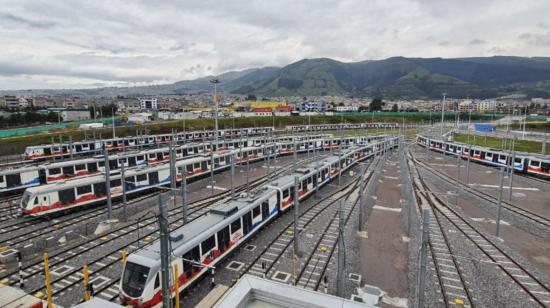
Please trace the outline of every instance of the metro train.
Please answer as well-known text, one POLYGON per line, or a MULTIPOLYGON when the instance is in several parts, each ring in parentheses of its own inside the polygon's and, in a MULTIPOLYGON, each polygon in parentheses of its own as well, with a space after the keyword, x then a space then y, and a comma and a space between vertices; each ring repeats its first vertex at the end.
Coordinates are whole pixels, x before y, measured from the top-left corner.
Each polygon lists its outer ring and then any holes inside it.
POLYGON ((396 128, 400 126, 396 123, 340 123, 336 124, 327 124, 305 125, 287 125, 285 130, 297 132, 304 131, 322 131, 326 130, 359 129, 369 129, 392 128, 396 128))
MULTIPOLYGON (((39 216, 78 207, 95 205, 107 201, 106 180, 105 175, 97 175, 84 178, 33 187, 29 188, 25 191, 21 200, 21 208, 23 215, 39 216)), ((176 180, 180 183, 183 177, 182 169, 186 169, 186 177, 190 180, 205 174, 209 174, 214 162, 214 172, 230 167, 231 158, 234 154, 237 161, 256 161, 264 158, 264 147, 251 147, 247 148, 208 155, 206 154, 176 162, 175 166, 177 171, 176 180)), ((170 184, 170 166, 164 164, 151 167, 132 169, 125 172, 125 178, 127 197, 131 198, 141 192, 170 184)), ((110 188, 112 198, 122 197, 121 173, 115 173, 110 175, 110 188)), ((265 147, 265 151, 271 151, 276 145, 269 145, 265 147)))
MULTIPOLYGON (((41 160, 54 157, 67 157, 71 155, 86 155, 100 153, 104 147, 110 150, 120 150, 124 148, 135 148, 141 146, 146 146, 144 147, 167 144, 173 141, 182 142, 203 141, 209 139, 213 139, 215 131, 204 131, 182 132, 171 134, 147 135, 125 137, 123 138, 107 139, 91 141, 81 141, 70 143, 57 143, 26 147, 24 155, 26 160, 41 160)), ((218 130, 218 138, 231 139, 239 137, 245 137, 266 134, 274 131, 274 127, 260 127, 256 128, 232 129, 218 130)))
MULTIPOLYGON (((364 146, 360 146, 344 150, 342 156, 332 156, 298 169, 292 174, 281 177, 251 192, 212 209, 206 214, 172 232, 172 238, 177 239, 171 242, 170 267, 171 277, 173 277, 172 267, 177 265, 179 269, 179 292, 185 289, 219 262, 275 217, 292 207, 295 188, 298 192, 299 200, 303 200, 315 191, 315 186, 322 186, 356 163, 380 152, 383 147, 396 147, 398 138, 391 138, 380 142, 364 146), (294 187, 295 177, 299 178, 298 187, 294 187)), ((129 255, 124 265, 119 285, 119 297, 122 304, 137 307, 153 307, 162 302, 160 263, 160 242, 157 240, 129 255)), ((175 296, 175 289, 171 287, 171 296, 175 296)))
MULTIPOLYGON (((96 156, 92 158, 50 163, 37 166, 0 170, 0 195, 14 193, 26 188, 68 179, 73 179, 102 172, 105 170, 103 156, 96 156)), ((161 163, 169 162, 170 157, 169 148, 152 149, 141 152, 134 151, 109 156, 110 171, 116 171, 124 163, 128 169, 161 163)), ((230 140, 217 145, 209 143, 196 143, 179 146, 173 149, 178 160, 200 154, 226 149, 234 149, 252 146, 260 146, 270 141, 265 138, 253 138, 249 139, 230 140)), ((286 154, 293 152, 294 140, 297 140, 298 152, 313 148, 313 137, 321 138, 328 135, 317 135, 315 136, 295 136, 277 137, 272 139, 278 145, 277 153, 286 154)), ((367 137, 348 137, 340 139, 323 139, 322 148, 339 147, 340 142, 347 144, 367 143, 380 138, 380 136, 371 136, 367 137)), ((321 141, 317 141, 319 147, 321 141)))
MULTIPOLYGON (((418 144, 425 147, 429 139, 429 149, 454 155, 460 153, 461 157, 466 158, 469 156, 471 160, 494 166, 511 166, 512 154, 501 150, 459 143, 446 141, 436 138, 429 138, 418 134, 416 139, 418 144)), ((550 178, 550 159, 541 157, 528 153, 516 153, 514 158, 513 169, 517 172, 543 177, 550 178)))
MULTIPOLYGON (((21 200, 21 208, 24 215, 40 216, 81 206, 101 203, 107 200, 104 174, 78 179, 72 179, 68 181, 63 181, 27 188, 21 200)), ((169 169, 170 167, 166 164, 149 167, 130 169, 126 172, 127 194, 129 198, 142 191, 169 184, 169 169), (128 184, 128 182, 139 183, 140 184, 128 184), (134 175, 137 180, 132 180, 134 175)), ((281 144, 272 143, 264 146, 243 148, 213 154, 214 170, 216 172, 229 167, 227 158, 235 155, 235 163, 240 164, 260 160, 270 154, 275 155, 280 155, 279 150, 281 144)), ((182 160, 176 162, 176 168, 178 173, 177 182, 182 180, 181 168, 185 167, 187 171, 186 175, 189 179, 210 173, 211 167, 211 159, 210 155, 203 154, 198 156, 182 160)), ((122 193, 122 187, 120 181, 120 172, 112 172, 111 179, 111 197, 120 197, 122 193)), ((341 139, 350 141, 349 145, 358 144, 362 141, 366 143, 369 138, 359 137, 341 139)), ((319 149, 323 140, 316 140, 312 141, 302 141, 303 143, 316 142, 319 149)), ((304 150, 298 149, 298 152, 306 150, 304 145, 304 150)))

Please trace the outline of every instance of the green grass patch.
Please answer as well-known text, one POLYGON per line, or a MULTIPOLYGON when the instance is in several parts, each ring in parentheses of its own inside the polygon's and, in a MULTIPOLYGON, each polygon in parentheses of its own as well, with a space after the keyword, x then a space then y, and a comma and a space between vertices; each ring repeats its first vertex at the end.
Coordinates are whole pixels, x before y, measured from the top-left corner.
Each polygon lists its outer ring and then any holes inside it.
MULTIPOLYGON (((470 144, 476 145, 498 149, 502 149, 503 145, 502 138, 493 137, 476 135, 470 135, 470 144)), ((514 148, 516 151, 533 153, 536 154, 540 154, 542 150, 542 144, 541 142, 526 140, 516 140, 514 148)), ((455 141, 464 143, 468 143, 468 134, 455 134, 454 139, 455 141)), ((550 147, 547 143, 546 154, 550 154, 550 147)), ((507 148, 509 148, 510 144, 508 139, 507 148)))

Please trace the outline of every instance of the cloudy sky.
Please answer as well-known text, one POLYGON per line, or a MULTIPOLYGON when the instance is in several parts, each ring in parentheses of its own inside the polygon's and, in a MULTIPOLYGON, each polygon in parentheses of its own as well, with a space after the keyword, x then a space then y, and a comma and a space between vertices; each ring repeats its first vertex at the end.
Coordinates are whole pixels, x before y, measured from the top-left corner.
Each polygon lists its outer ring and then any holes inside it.
POLYGON ((526 0, 518 1, 496 0, 334 0, 221 1, 113 0, 108 1, 70 0, 0 0, 0 89, 55 88, 81 88, 105 86, 122 86, 166 83, 234 70, 263 66, 281 66, 305 58, 328 57, 347 62, 354 61, 382 59, 393 56, 426 57, 456 57, 506 55, 529 56, 550 56, 550 2, 546 0, 526 0))

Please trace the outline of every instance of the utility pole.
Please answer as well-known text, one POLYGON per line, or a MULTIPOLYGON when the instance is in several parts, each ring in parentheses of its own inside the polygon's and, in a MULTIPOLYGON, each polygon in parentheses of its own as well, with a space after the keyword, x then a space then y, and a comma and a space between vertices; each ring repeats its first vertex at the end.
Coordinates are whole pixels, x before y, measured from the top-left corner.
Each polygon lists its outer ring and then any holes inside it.
POLYGON ((176 176, 177 174, 175 165, 176 161, 174 147, 173 143, 170 143, 169 145, 170 165, 169 163, 170 169, 170 180, 171 194, 173 198, 174 206, 175 208, 176 206, 176 180, 176 176))
POLYGON ((249 191, 249 173, 250 169, 249 164, 249 155, 247 158, 246 165, 247 169, 246 174, 246 190, 248 194, 249 191))
POLYGON ((500 236, 500 220, 502 201, 503 189, 503 185, 504 167, 500 167, 499 186, 499 196, 497 206, 496 229, 495 236, 498 237, 500 236))
POLYGON ((108 207, 108 220, 110 221, 112 218, 112 204, 111 193, 110 172, 110 167, 109 163, 108 150, 106 146, 104 148, 104 166, 106 182, 107 203, 108 207))
POLYGON ((182 217, 183 225, 187 223, 187 177, 185 167, 181 167, 182 179, 181 187, 182 205, 182 217))
POLYGON ((299 180, 298 176, 295 176, 294 181, 294 194, 293 199, 294 197, 294 226, 293 224, 294 249, 295 255, 298 256, 300 255, 299 246, 298 230, 299 212, 299 191, 298 193, 299 185, 299 180))
POLYGON ((341 163, 342 157, 341 152, 342 150, 340 149, 338 153, 338 167, 339 165, 338 174, 338 186, 341 186, 341 182, 342 166, 342 161, 341 163))
POLYGON ((316 167, 317 181, 315 184, 315 198, 317 198, 318 200, 319 196, 318 194, 319 192, 319 181, 323 182, 322 181, 324 180, 319 172, 319 160, 317 146, 316 147, 317 142, 314 142, 314 158, 316 163, 316 167))
POLYGON ((169 257, 170 253, 169 248, 170 235, 169 230, 166 207, 163 201, 162 194, 159 194, 159 215, 158 220, 160 232, 161 268, 161 276, 162 296, 163 308, 171 308, 171 290, 169 282, 170 278, 170 273, 169 269, 170 265, 169 257))
POLYGON ((340 199, 339 217, 339 221, 338 228, 339 226, 338 247, 338 257, 337 280, 337 297, 343 297, 344 281, 345 254, 344 237, 344 225, 345 221, 344 214, 344 209, 345 203, 344 199, 340 199))
POLYGON ((456 189, 455 194, 455 205, 458 206, 459 185, 460 181, 460 177, 461 159, 461 154, 457 155, 457 172, 455 185, 456 189))
POLYGON ((293 171, 295 172, 297 168, 297 145, 296 138, 294 138, 294 145, 293 162, 293 171))
POLYGON ((429 210, 424 208, 423 213, 423 219, 421 241, 420 269, 419 281, 418 294, 418 307, 422 308, 425 307, 425 283, 426 279, 427 259, 427 249, 429 238, 429 210))

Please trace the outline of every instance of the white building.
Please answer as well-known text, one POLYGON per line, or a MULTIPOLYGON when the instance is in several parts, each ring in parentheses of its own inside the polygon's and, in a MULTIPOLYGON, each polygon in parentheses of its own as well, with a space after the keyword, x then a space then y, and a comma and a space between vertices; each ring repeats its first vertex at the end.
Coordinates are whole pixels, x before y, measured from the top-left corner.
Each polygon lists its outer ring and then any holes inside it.
POLYGON ((128 117, 127 123, 130 124, 143 124, 152 120, 152 114, 148 113, 135 113, 137 114, 132 114, 132 115, 128 117))
POLYGON ((63 122, 67 122, 78 121, 87 120, 91 119, 91 115, 89 110, 87 109, 68 109, 60 111, 61 115, 61 118, 63 122))
POLYGON ((497 109, 497 101, 495 100, 483 100, 477 102, 477 107, 478 111, 482 112, 493 111, 497 109))
POLYGON ((157 98, 150 97, 146 97, 144 98, 139 98, 139 100, 141 105, 141 109, 144 110, 154 110, 158 109, 157 100, 157 98))
POLYGON ((336 106, 335 109, 336 112, 357 112, 359 108, 358 106, 336 106))

